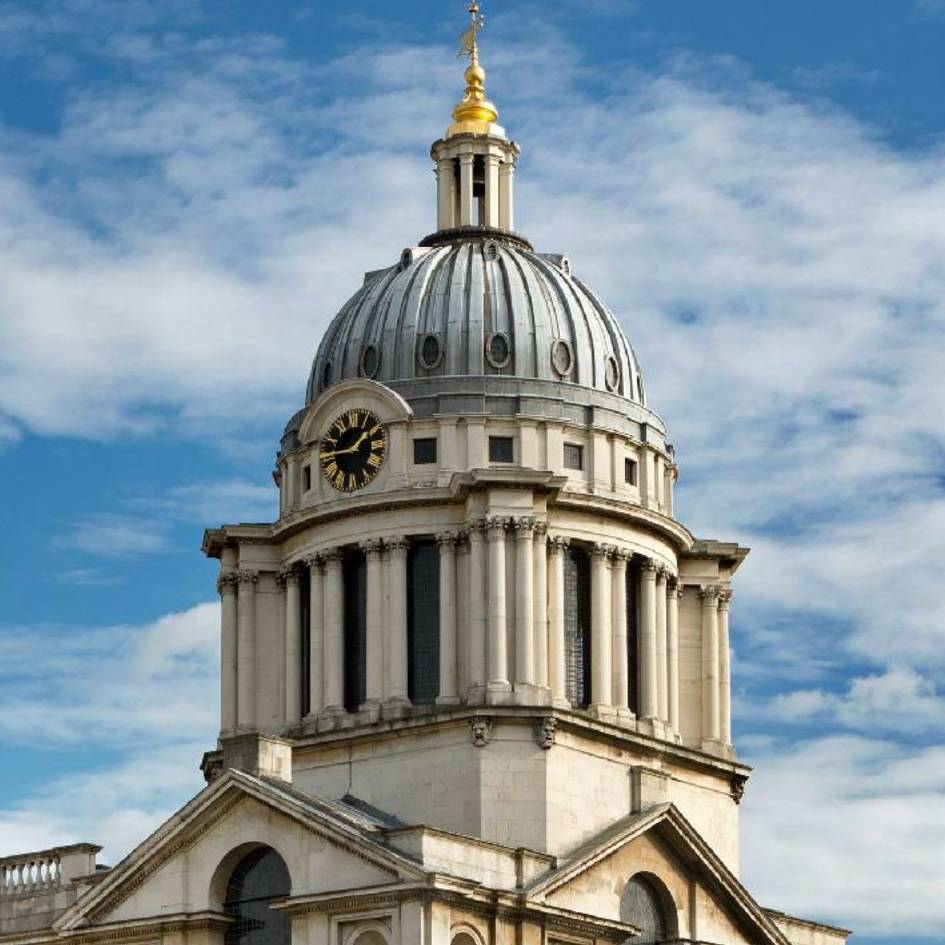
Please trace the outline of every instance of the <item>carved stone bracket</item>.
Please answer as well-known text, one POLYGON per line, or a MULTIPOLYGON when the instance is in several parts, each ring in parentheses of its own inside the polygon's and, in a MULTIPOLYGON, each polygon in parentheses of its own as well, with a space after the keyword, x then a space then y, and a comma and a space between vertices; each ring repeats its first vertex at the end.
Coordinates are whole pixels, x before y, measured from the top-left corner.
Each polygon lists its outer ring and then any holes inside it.
POLYGON ((478 748, 483 748, 491 741, 493 724, 490 718, 483 716, 476 716, 470 719, 469 723, 472 740, 473 745, 478 748))
POLYGON ((535 735, 536 741, 541 749, 548 750, 555 744, 556 736, 557 720, 551 716, 547 716, 537 720, 535 728, 535 735))
POLYGON ((736 804, 740 804, 745 792, 748 779, 746 775, 733 774, 731 778, 731 795, 736 804))

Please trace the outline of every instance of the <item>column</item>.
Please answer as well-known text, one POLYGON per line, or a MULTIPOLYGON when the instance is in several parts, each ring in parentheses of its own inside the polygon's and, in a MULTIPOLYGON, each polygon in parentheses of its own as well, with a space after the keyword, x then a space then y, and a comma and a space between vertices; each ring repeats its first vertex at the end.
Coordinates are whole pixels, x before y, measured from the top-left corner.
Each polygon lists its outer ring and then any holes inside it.
POLYGON ((485 165, 485 198, 484 203, 485 211, 479 223, 491 227, 498 227, 500 223, 500 177, 499 173, 500 161, 499 155, 489 154, 484 157, 485 165))
POLYGON ((310 589, 309 622, 309 674, 310 680, 309 716, 317 716, 324 707, 325 662, 324 597, 324 568, 321 556, 312 554, 306 560, 309 570, 310 589))
POLYGON ((539 522, 535 524, 534 535, 533 585, 534 617, 534 647, 535 661, 534 680, 536 685, 544 689, 549 687, 548 639, 548 569, 547 546, 547 523, 539 522))
POLYGON ((719 662, 720 666, 719 681, 720 733, 723 744, 728 745, 732 744, 731 721, 731 681, 730 658, 730 638, 729 617, 732 592, 727 590, 722 590, 719 597, 718 614, 719 640, 719 662))
POLYGON ((502 518, 493 518, 488 521, 488 666, 488 691, 498 693, 510 691, 506 630, 506 532, 509 520, 502 518))
POLYGON ((611 592, 612 579, 609 564, 612 548, 602 544, 595 544, 592 549, 591 564, 591 704, 596 707, 612 707, 612 650, 611 619, 612 615, 611 592))
POLYGON ((475 218, 474 207, 475 202, 474 193, 474 154, 464 154, 459 157, 460 163, 460 213, 459 226, 472 226, 475 218))
POLYGON ((510 231, 514 230, 514 183, 515 165, 510 161, 505 161, 499 165, 499 227, 510 231))
POLYGON ((641 590, 640 607, 641 611, 640 632, 640 716, 652 720, 658 713, 657 664, 656 597, 656 586, 657 566, 650 558, 644 562, 641 572, 641 590))
POLYGON ((237 728, 237 688, 238 684, 237 645, 238 624, 237 597, 238 574, 228 571, 220 574, 216 585, 221 598, 221 735, 234 735, 237 728))
POLYGON ((486 636, 487 616, 485 583, 486 571, 485 533, 486 525, 485 520, 477 520, 469 525, 469 596, 467 641, 468 639, 467 669, 469 680, 466 701, 475 704, 483 702, 486 685, 486 636))
POLYGON ((365 709, 379 706, 383 697, 384 633, 384 590, 382 564, 381 558, 383 546, 379 539, 362 542, 360 546, 365 553, 366 563, 366 666, 365 709))
POLYGON ((439 615, 440 633, 439 689, 438 704, 457 705, 460 701, 457 694, 457 667, 456 586, 456 553, 457 537, 455 533, 449 532, 436 535, 439 548, 439 593, 440 611, 439 615))
POLYGON ((285 659, 285 718, 287 726, 295 726, 301 722, 302 712, 302 681, 301 676, 302 660, 301 603, 300 573, 292 566, 280 572, 280 582, 284 585, 285 601, 284 613, 285 621, 284 651, 285 659))
POLYGON ((525 517, 513 520, 516 547, 515 596, 515 686, 533 686, 535 658, 534 649, 534 534, 535 522, 533 518, 525 517))
POLYGON ((564 707, 569 705, 566 695, 565 622, 565 602, 564 557, 570 539, 560 536, 554 536, 550 540, 549 611, 549 673, 553 704, 564 707))
POLYGON ((325 617, 324 624, 324 713, 331 715, 344 714, 344 594, 342 564, 342 555, 339 549, 333 548, 322 553, 325 567, 324 592, 325 617))
POLYGON ((613 637, 612 657, 613 703, 618 709, 629 711, 628 644, 627 603, 626 586, 627 570, 630 553, 619 548, 615 553, 612 563, 612 589, 611 593, 612 603, 613 637))
POLYGON ((238 641, 237 646, 238 680, 237 712, 238 730, 252 730, 255 726, 255 589, 258 578, 258 572, 243 570, 238 573, 238 641))
POLYGON ((388 617, 388 648, 390 663, 390 675, 387 702, 397 705, 409 704, 408 691, 407 589, 407 564, 408 542, 404 536, 386 540, 386 545, 389 550, 390 610, 388 617))
POLYGON ((682 585, 677 576, 672 576, 667 583, 667 599, 666 604, 667 626, 668 662, 668 723, 673 732, 679 733, 680 729, 679 708, 679 653, 678 610, 679 600, 682 594, 682 585))
POLYGON ((661 568, 657 571, 656 588, 656 654, 658 717, 663 721, 668 720, 668 676, 667 672, 668 660, 667 619, 667 575, 665 569, 661 568))
POLYGON ((702 604, 703 719, 703 739, 718 742, 720 737, 720 689, 719 666, 718 606, 719 588, 711 585, 701 588, 702 604))
POLYGON ((453 159, 442 159, 437 162, 436 172, 438 189, 438 229, 440 230, 452 228, 455 224, 453 219, 455 203, 455 167, 453 159))

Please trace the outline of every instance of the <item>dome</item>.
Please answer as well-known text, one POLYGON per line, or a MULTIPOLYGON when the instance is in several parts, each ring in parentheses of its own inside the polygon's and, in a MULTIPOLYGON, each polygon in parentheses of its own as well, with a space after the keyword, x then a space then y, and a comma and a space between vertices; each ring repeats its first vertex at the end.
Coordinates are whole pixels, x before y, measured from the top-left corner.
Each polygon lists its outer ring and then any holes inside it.
POLYGON ((506 232, 474 227, 471 232, 438 233, 419 247, 406 249, 397 265, 367 275, 363 286, 332 321, 317 352, 308 384, 307 405, 335 382, 364 377, 392 387, 427 378, 503 376, 528 381, 556 382, 602 392, 645 406, 645 393, 634 350, 612 313, 598 296, 572 274, 566 257, 535 253, 525 241, 506 232))

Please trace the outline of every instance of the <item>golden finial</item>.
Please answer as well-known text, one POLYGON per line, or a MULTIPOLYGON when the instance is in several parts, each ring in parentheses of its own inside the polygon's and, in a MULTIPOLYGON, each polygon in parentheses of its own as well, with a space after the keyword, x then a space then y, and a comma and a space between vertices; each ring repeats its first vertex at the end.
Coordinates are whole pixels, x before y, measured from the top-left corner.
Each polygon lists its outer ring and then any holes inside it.
POLYGON ((486 72, 479 63, 478 54, 478 35, 485 25, 485 17, 481 14, 479 3, 473 0, 468 9, 471 19, 471 25, 462 36, 459 57, 468 57, 471 62, 464 75, 467 85, 463 99, 455 108, 453 114, 455 124, 448 130, 448 136, 464 133, 473 133, 488 134, 503 133, 494 124, 498 119, 498 112, 494 104, 487 99, 485 88, 486 72))

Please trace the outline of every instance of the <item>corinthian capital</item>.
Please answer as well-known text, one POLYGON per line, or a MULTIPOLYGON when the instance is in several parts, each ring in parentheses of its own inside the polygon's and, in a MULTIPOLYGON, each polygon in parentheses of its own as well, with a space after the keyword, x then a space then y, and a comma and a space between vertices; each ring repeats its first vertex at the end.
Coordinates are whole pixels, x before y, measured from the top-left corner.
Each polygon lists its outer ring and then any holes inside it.
POLYGON ((506 517, 493 517, 488 519, 488 536, 492 541, 504 536, 509 527, 510 519, 506 517))
POLYGON ((217 592, 222 595, 226 590, 234 591, 238 582, 238 573, 233 571, 227 570, 220 573, 217 579, 217 592))
POLYGON ((258 580, 258 572, 253 570, 240 570, 237 574, 237 579, 240 585, 247 586, 255 585, 258 580))
POLYGON ((595 557, 601 557, 608 560, 613 554, 615 550, 614 546, 603 543, 595 543, 592 547, 592 555, 595 557))
POLYGON ((380 554, 383 549, 383 542, 379 539, 372 539, 363 541, 359 544, 359 548, 367 555, 380 554))
POLYGON ((392 536, 384 540, 384 544, 385 548, 392 552, 397 553, 406 552, 409 545, 408 539, 404 536, 392 536))
POLYGON ((531 540, 536 524, 534 517, 520 517, 512 520, 512 526, 516 534, 516 538, 523 540, 527 539, 531 540))
POLYGON ((549 541, 551 550, 553 554, 561 553, 570 546, 570 538, 565 536, 555 535, 550 537, 549 541))
POLYGON ((312 570, 316 570, 321 567, 323 562, 322 555, 317 553, 309 554, 303 559, 303 563, 312 570))
POLYGON ((297 586, 300 582, 300 572, 293 566, 289 566, 280 570, 278 574, 278 579, 280 583, 286 586, 297 586))
POLYGON ((719 594, 719 607, 723 610, 729 610, 733 596, 733 592, 729 589, 720 589, 719 594))
POLYGON ((460 536, 457 533, 450 531, 438 533, 434 538, 441 549, 452 549, 458 544, 460 536))
POLYGON ((716 604, 720 595, 720 589, 718 585, 702 585, 700 588, 700 595, 705 605, 707 606, 716 604))

